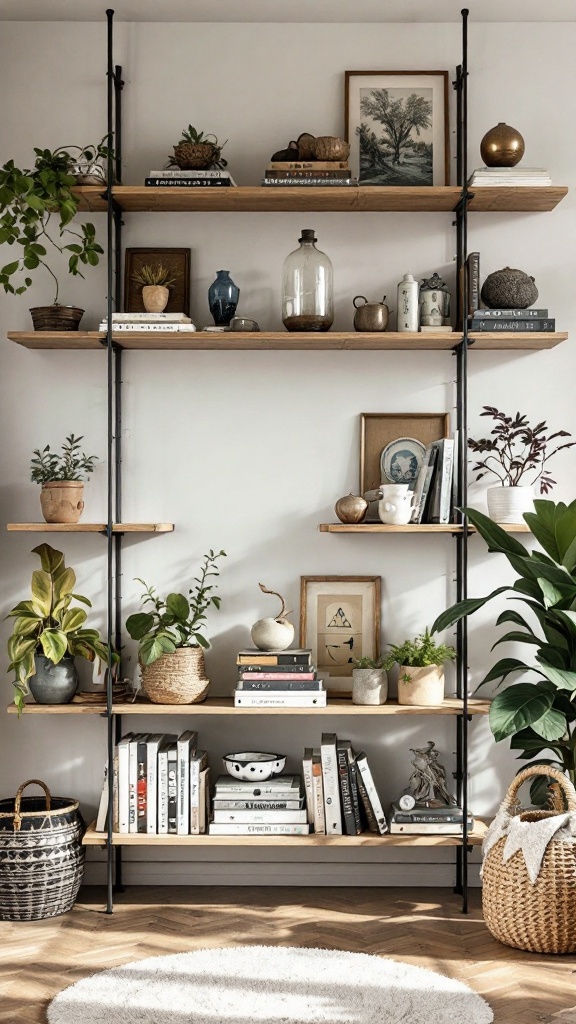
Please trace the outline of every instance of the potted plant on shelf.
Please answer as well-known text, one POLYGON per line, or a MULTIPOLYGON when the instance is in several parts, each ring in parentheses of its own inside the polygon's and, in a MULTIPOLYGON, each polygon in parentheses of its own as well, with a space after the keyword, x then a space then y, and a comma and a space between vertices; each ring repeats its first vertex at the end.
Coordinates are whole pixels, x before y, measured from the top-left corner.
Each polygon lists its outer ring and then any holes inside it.
POLYGON ((171 275, 170 271, 161 264, 150 265, 146 264, 132 275, 132 279, 142 292, 142 301, 146 312, 160 313, 164 311, 169 299, 169 289, 175 284, 175 278, 171 275))
POLYGON ((220 575, 216 565, 218 559, 226 556, 223 550, 216 554, 211 550, 204 557, 199 576, 194 579, 195 586, 188 590, 189 597, 179 593, 170 593, 165 600, 160 598, 153 587, 138 579, 146 589, 142 597, 142 606, 152 605, 151 610, 133 614, 127 620, 126 625, 129 635, 138 642, 138 651, 144 691, 152 702, 160 704, 187 704, 203 701, 210 683, 205 674, 204 649, 208 649, 210 645, 203 632, 206 621, 206 613, 211 607, 220 608, 221 599, 213 593, 217 585, 208 583, 209 578, 220 575))
POLYGON ((220 144, 216 136, 212 134, 205 134, 196 130, 193 126, 189 125, 187 130, 183 130, 181 139, 174 147, 174 155, 169 158, 170 165, 179 167, 184 170, 222 168, 227 167, 227 161, 220 155, 226 143, 220 144))
POLYGON ((114 158, 114 152, 107 144, 109 136, 107 132, 98 144, 90 144, 83 146, 76 145, 61 147, 55 151, 56 155, 63 151, 69 158, 69 172, 74 178, 77 185, 101 185, 107 181, 107 175, 104 163, 110 155, 114 158), (77 155, 72 155, 71 150, 75 151, 77 155))
POLYGON ((500 481, 500 485, 487 488, 488 515, 496 522, 507 524, 516 524, 521 522, 523 515, 533 509, 534 484, 540 480, 540 494, 548 494, 555 482, 551 477, 546 465, 553 456, 563 449, 574 446, 575 442, 554 445, 550 448, 551 443, 557 439, 571 436, 569 432, 562 430, 547 435, 548 428, 545 420, 531 428, 526 417, 517 412, 514 417, 505 415, 494 407, 484 406, 481 415, 492 418, 494 424, 490 437, 478 440, 468 439, 468 447, 475 453, 484 456, 472 467, 478 481, 488 473, 494 474, 500 481), (520 482, 533 472, 534 476, 529 484, 520 482))
MULTIPOLYGON (((96 658, 108 665, 108 646, 96 630, 83 627, 88 615, 83 608, 70 606, 73 599, 91 607, 91 603, 87 598, 75 593, 76 576, 72 568, 66 568, 63 553, 43 543, 32 550, 41 558, 41 569, 33 571, 31 585, 31 600, 23 600, 10 611, 8 617, 14 618, 13 631, 8 641, 9 671, 15 673, 14 690, 14 701, 20 714, 29 691, 36 702, 43 704, 62 704, 71 702, 77 687, 78 679, 74 662, 74 657, 82 657, 93 663, 96 658)), ((113 663, 119 659, 113 652, 113 663)))
POLYGON ((367 656, 354 661, 354 667, 352 673, 353 684, 352 695, 352 703, 360 705, 381 705, 386 703, 388 692, 388 682, 386 669, 383 665, 383 658, 372 659, 367 656))
POLYGON ((36 449, 33 453, 35 457, 31 461, 31 480, 42 485, 40 500, 41 508, 46 523, 70 524, 79 522, 84 507, 83 495, 84 487, 83 478, 94 472, 94 464, 98 456, 88 456, 79 450, 83 436, 77 438, 72 434, 67 437, 61 447, 61 456, 51 450, 48 444, 43 450, 36 449))
POLYGON ((73 159, 68 151, 61 149, 54 152, 35 148, 36 159, 32 169, 19 169, 11 159, 0 168, 0 242, 21 247, 21 254, 0 269, 0 283, 8 294, 22 294, 33 284, 29 273, 41 266, 52 276, 55 286, 55 297, 51 306, 32 307, 31 313, 35 330, 77 330, 84 311, 78 307, 61 305, 59 301, 60 288, 57 276, 46 260, 49 250, 68 254, 68 271, 74 276, 83 276, 81 266, 96 266, 104 249, 97 243, 94 225, 90 222, 79 225, 76 231, 69 226, 77 212, 80 200, 72 190, 76 182, 70 170, 73 159), (53 235, 56 220, 57 240, 53 235))
POLYGON ((441 705, 444 699, 444 674, 443 667, 447 662, 455 659, 456 653, 453 647, 437 643, 431 633, 428 628, 413 640, 406 640, 400 645, 390 645, 390 651, 382 663, 388 671, 395 665, 399 665, 398 690, 398 703, 402 705, 437 706, 441 705))
MULTIPOLYGON (((525 520, 541 548, 529 551, 517 540, 486 516, 476 510, 465 509, 467 516, 487 544, 490 552, 500 552, 506 556, 518 578, 511 586, 501 586, 485 597, 468 599, 455 604, 439 616, 431 628, 433 632, 443 630, 476 611, 498 595, 507 592, 535 617, 533 622, 528 622, 520 610, 506 609, 496 618, 496 625, 511 624, 513 628, 498 639, 494 645, 511 642, 529 645, 534 650, 535 662, 530 664, 513 657, 501 658, 487 673, 480 686, 493 681, 506 684, 505 689, 492 700, 489 713, 490 726, 497 743, 509 737, 512 749, 520 751, 518 758, 559 767, 576 785, 576 611, 576 500, 569 505, 536 498, 533 512, 525 514, 525 520), (510 677, 519 675, 520 681, 511 682, 510 677)), ((546 779, 539 778, 532 786, 532 798, 535 803, 542 803, 546 796, 546 779)))

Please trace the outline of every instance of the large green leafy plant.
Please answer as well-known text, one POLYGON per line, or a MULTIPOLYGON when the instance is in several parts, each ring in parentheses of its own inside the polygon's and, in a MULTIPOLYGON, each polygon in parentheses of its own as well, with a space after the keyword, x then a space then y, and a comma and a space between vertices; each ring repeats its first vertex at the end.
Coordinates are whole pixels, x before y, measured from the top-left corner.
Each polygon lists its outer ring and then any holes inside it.
POLYGON ((131 615, 127 620, 126 627, 130 636, 139 643, 139 660, 144 665, 150 665, 164 654, 173 654, 178 648, 198 646, 207 649, 210 645, 203 632, 207 617, 206 613, 210 607, 220 608, 221 599, 213 593, 217 584, 207 582, 220 574, 215 563, 227 554, 222 550, 217 554, 211 549, 204 557, 199 577, 194 578, 195 586, 190 588, 187 596, 180 593, 170 593, 165 600, 159 597, 154 588, 138 578, 139 582, 146 588, 141 600, 144 606, 151 605, 153 609, 131 615))
MULTIPOLYGON (((527 662, 511 657, 501 658, 487 673, 480 686, 493 681, 506 686, 492 701, 489 714, 490 726, 497 742, 510 738, 511 749, 519 750, 519 759, 558 766, 576 783, 576 500, 568 505, 541 499, 534 501, 535 512, 523 515, 541 549, 529 550, 485 515, 470 509, 465 510, 469 520, 487 543, 489 551, 504 553, 518 577, 512 586, 500 586, 486 597, 467 599, 454 605, 438 617, 432 628, 433 632, 445 629, 474 612, 499 595, 508 592, 522 607, 522 611, 510 608, 501 612, 495 624, 513 626, 494 645, 511 642, 527 645, 534 653, 534 661, 527 662)), ((532 790, 532 800, 540 803, 545 793, 541 784, 532 790)))
MULTIPOLYGON (((73 570, 65 565, 63 553, 43 543, 32 551, 40 556, 41 568, 32 572, 31 599, 22 601, 7 614, 14 619, 13 631, 8 641, 9 671, 14 673, 14 701, 20 712, 24 705, 24 699, 28 692, 27 680, 35 674, 35 655, 43 655, 56 665, 67 657, 81 656, 92 662, 97 658, 102 662, 108 664, 108 646, 96 630, 83 627, 88 615, 82 607, 71 607, 73 599, 91 608, 89 599, 74 592, 76 576, 73 570)), ((116 661, 118 656, 114 653, 112 660, 116 661)))

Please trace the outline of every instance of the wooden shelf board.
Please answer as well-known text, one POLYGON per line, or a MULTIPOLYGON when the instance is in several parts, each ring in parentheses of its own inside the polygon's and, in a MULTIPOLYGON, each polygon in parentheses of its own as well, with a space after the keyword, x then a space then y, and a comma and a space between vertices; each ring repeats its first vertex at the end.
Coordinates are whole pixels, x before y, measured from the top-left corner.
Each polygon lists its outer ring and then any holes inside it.
MULTIPOLYGON (((46 523, 8 523, 6 527, 8 532, 57 533, 107 533, 107 523, 52 524, 46 523)), ((148 534, 165 533, 174 532, 174 524, 168 523, 115 523, 112 527, 112 534, 131 533, 143 533, 148 534)))
MULTIPOLYGON (((191 847, 224 846, 299 846, 306 847, 351 846, 358 847, 421 846, 440 847, 461 845, 461 839, 457 836, 435 835, 404 835, 398 834, 381 836, 366 832, 358 836, 338 835, 334 836, 318 835, 314 834, 301 836, 262 835, 250 836, 173 835, 125 834, 114 833, 112 841, 113 845, 132 846, 186 846, 191 847)), ((95 822, 91 822, 83 838, 83 845, 106 845, 106 835, 95 831, 95 822)), ((474 831, 468 834, 469 845, 481 845, 488 826, 485 821, 476 819, 474 831)))
MULTIPOLYGON (((321 523, 318 528, 320 532, 329 533, 363 534, 374 533, 444 534, 457 534, 463 532, 463 526, 456 524, 417 524, 391 525, 379 523, 364 523, 354 524, 332 523, 321 523)), ((526 524, 499 524, 506 533, 526 533, 531 532, 526 524)), ((469 533, 476 533, 475 527, 469 526, 469 533)))
MULTIPOLYGON (((115 332, 114 343, 125 350, 180 351, 190 350, 203 351, 329 351, 336 350, 359 351, 451 351, 460 343, 460 332, 432 333, 371 333, 339 332, 311 333, 289 332, 198 332, 186 334, 179 332, 115 332)), ((82 351, 98 350, 105 352, 104 335, 100 332, 8 332, 8 339, 30 350, 51 350, 56 349, 82 351)), ((472 340, 471 351, 500 351, 547 350, 568 339, 568 332, 544 333, 513 333, 488 332, 469 335, 472 340)))
MULTIPOLYGON (((154 704, 143 700, 113 705, 113 712, 124 715, 183 715, 234 716, 293 715, 360 717, 402 715, 456 715, 462 712, 462 702, 455 698, 446 698, 441 706, 433 707, 398 705, 395 700, 379 706, 355 705, 349 699, 330 699, 326 708, 288 708, 284 707, 266 708, 233 708, 233 697, 216 697, 199 704, 173 705, 154 704)), ((78 703, 59 705, 44 705, 31 702, 25 705, 24 714, 105 714, 105 706, 86 705, 78 703)), ((469 698, 468 711, 472 716, 489 714, 490 700, 469 698)), ((6 708, 9 714, 17 714, 16 706, 11 704, 6 708)))
MULTIPOLYGON (((462 192, 455 186, 388 187, 384 186, 305 187, 301 186, 277 187, 249 186, 211 188, 149 187, 142 185, 125 185, 113 187, 113 197, 125 212, 415 212, 453 212, 462 192)), ((471 212, 545 212, 553 209, 569 191, 565 186, 534 187, 494 187, 476 188, 469 207, 471 212)), ((102 186, 86 186, 75 189, 80 201, 80 211, 103 212, 107 209, 102 186)))

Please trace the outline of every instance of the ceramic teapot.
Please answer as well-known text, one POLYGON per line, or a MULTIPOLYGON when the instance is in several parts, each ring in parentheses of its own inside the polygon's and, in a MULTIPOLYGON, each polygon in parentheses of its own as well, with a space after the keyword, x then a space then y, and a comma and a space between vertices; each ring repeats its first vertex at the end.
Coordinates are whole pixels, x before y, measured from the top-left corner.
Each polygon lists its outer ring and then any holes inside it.
POLYGON ((354 317, 354 327, 357 332, 383 332, 387 329, 389 317, 389 310, 384 301, 386 297, 384 294, 382 302, 369 303, 365 296, 359 295, 354 298, 353 303, 356 311, 354 317), (358 300, 362 300, 362 304, 358 305, 358 300))

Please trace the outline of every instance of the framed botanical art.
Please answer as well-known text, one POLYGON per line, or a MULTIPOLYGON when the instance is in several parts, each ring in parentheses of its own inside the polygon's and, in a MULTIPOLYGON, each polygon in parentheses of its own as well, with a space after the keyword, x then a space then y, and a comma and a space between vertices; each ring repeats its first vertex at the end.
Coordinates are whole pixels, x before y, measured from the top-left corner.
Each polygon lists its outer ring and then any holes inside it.
POLYGON ((352 672, 355 661, 363 657, 378 658, 380 650, 380 576, 303 576, 301 580, 300 625, 300 647, 311 649, 313 663, 329 694, 348 697, 352 692, 352 672))
POLYGON ((191 248, 132 247, 125 250, 124 295, 124 312, 144 312, 141 289, 133 280, 133 275, 144 266, 155 266, 160 265, 168 270, 174 281, 169 290, 169 297, 165 312, 183 313, 190 316, 190 276, 191 248))
POLYGON ((449 76, 447 71, 345 71, 345 136, 350 144, 350 167, 361 185, 402 186, 441 186, 450 184, 449 146, 449 76))

